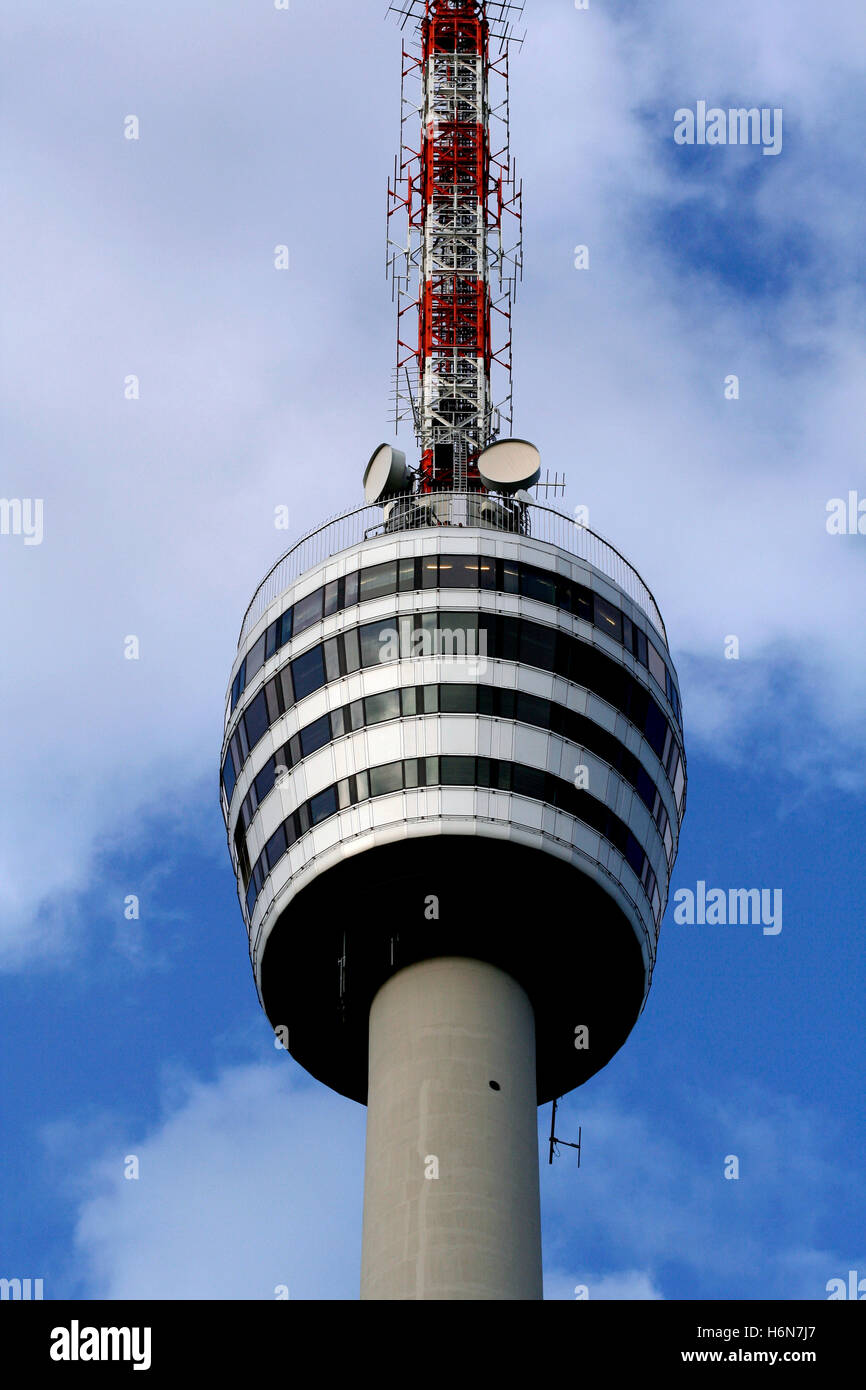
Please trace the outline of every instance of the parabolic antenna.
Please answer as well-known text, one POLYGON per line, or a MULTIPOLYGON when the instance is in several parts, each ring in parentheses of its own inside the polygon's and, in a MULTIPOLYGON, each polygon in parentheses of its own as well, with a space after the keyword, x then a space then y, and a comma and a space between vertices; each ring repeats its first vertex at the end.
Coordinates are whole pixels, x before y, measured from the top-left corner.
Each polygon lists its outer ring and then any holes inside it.
POLYGON ((511 495, 534 486, 540 475, 540 456, 536 447, 527 441, 519 439, 503 439, 492 444, 480 453, 477 463, 479 474, 485 487, 490 491, 511 495))
POLYGON ((407 491, 411 483, 411 474, 407 467, 405 453, 387 444, 382 444, 374 451, 364 472, 363 483, 366 501, 372 504, 377 503, 393 495, 407 491))

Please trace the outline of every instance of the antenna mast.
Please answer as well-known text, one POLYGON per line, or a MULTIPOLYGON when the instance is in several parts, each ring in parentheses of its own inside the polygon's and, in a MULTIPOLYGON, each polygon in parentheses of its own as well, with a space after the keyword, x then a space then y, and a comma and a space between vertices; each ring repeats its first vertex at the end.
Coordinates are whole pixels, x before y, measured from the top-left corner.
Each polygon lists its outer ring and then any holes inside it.
POLYGON ((413 24, 413 38, 403 50, 401 148, 388 189, 388 263, 398 307, 395 421, 413 420, 421 455, 418 483, 420 492, 481 490, 482 482, 475 463, 480 452, 496 438, 503 420, 511 425, 511 311, 522 262, 522 193, 510 155, 508 58, 513 22, 524 6, 502 0, 397 0, 388 8, 400 17, 401 29, 413 24), (405 239, 394 241, 391 230, 398 211, 405 216, 405 239), (417 339, 412 342, 412 321, 417 321, 417 339))

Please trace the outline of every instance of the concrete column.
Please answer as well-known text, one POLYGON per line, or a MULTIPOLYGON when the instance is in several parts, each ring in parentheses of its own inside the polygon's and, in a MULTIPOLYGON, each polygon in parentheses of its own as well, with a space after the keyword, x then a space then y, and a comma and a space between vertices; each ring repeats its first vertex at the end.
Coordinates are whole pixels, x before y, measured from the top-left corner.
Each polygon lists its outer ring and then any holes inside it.
POLYGON ((369 1075, 361 1299, 446 1300, 534 1300, 542 1297, 534 1013, 526 993, 507 973, 478 960, 448 956, 411 965, 390 978, 377 993, 370 1010, 369 1075))

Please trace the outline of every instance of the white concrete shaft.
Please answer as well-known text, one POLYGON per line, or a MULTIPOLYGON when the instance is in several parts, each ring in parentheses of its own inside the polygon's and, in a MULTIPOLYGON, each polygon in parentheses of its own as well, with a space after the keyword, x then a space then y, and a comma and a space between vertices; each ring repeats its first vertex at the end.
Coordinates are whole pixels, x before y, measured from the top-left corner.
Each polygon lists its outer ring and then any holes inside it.
POLYGON ((418 963, 401 970, 382 986, 370 1007, 369 1074, 361 1299, 448 1300, 534 1300, 542 1297, 534 1013, 525 991, 505 972, 474 959, 447 957, 418 963))

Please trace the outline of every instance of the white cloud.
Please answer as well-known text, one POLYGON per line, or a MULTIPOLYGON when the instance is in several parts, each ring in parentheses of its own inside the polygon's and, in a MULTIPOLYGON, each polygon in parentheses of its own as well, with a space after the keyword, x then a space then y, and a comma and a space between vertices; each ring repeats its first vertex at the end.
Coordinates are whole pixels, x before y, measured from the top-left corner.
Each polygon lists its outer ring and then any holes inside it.
POLYGON ((118 1125, 113 1142, 87 1176, 88 1195, 82 1200, 76 1227, 76 1272, 87 1298, 134 1299, 273 1299, 277 1285, 288 1285, 290 1299, 351 1299, 358 1298, 363 1177, 364 1110, 320 1087, 301 1084, 296 1070, 253 1065, 224 1070, 213 1084, 191 1080, 175 1087, 163 1120, 147 1134, 135 1135, 118 1125), (139 1180, 123 1177, 126 1155, 138 1156, 139 1180))

